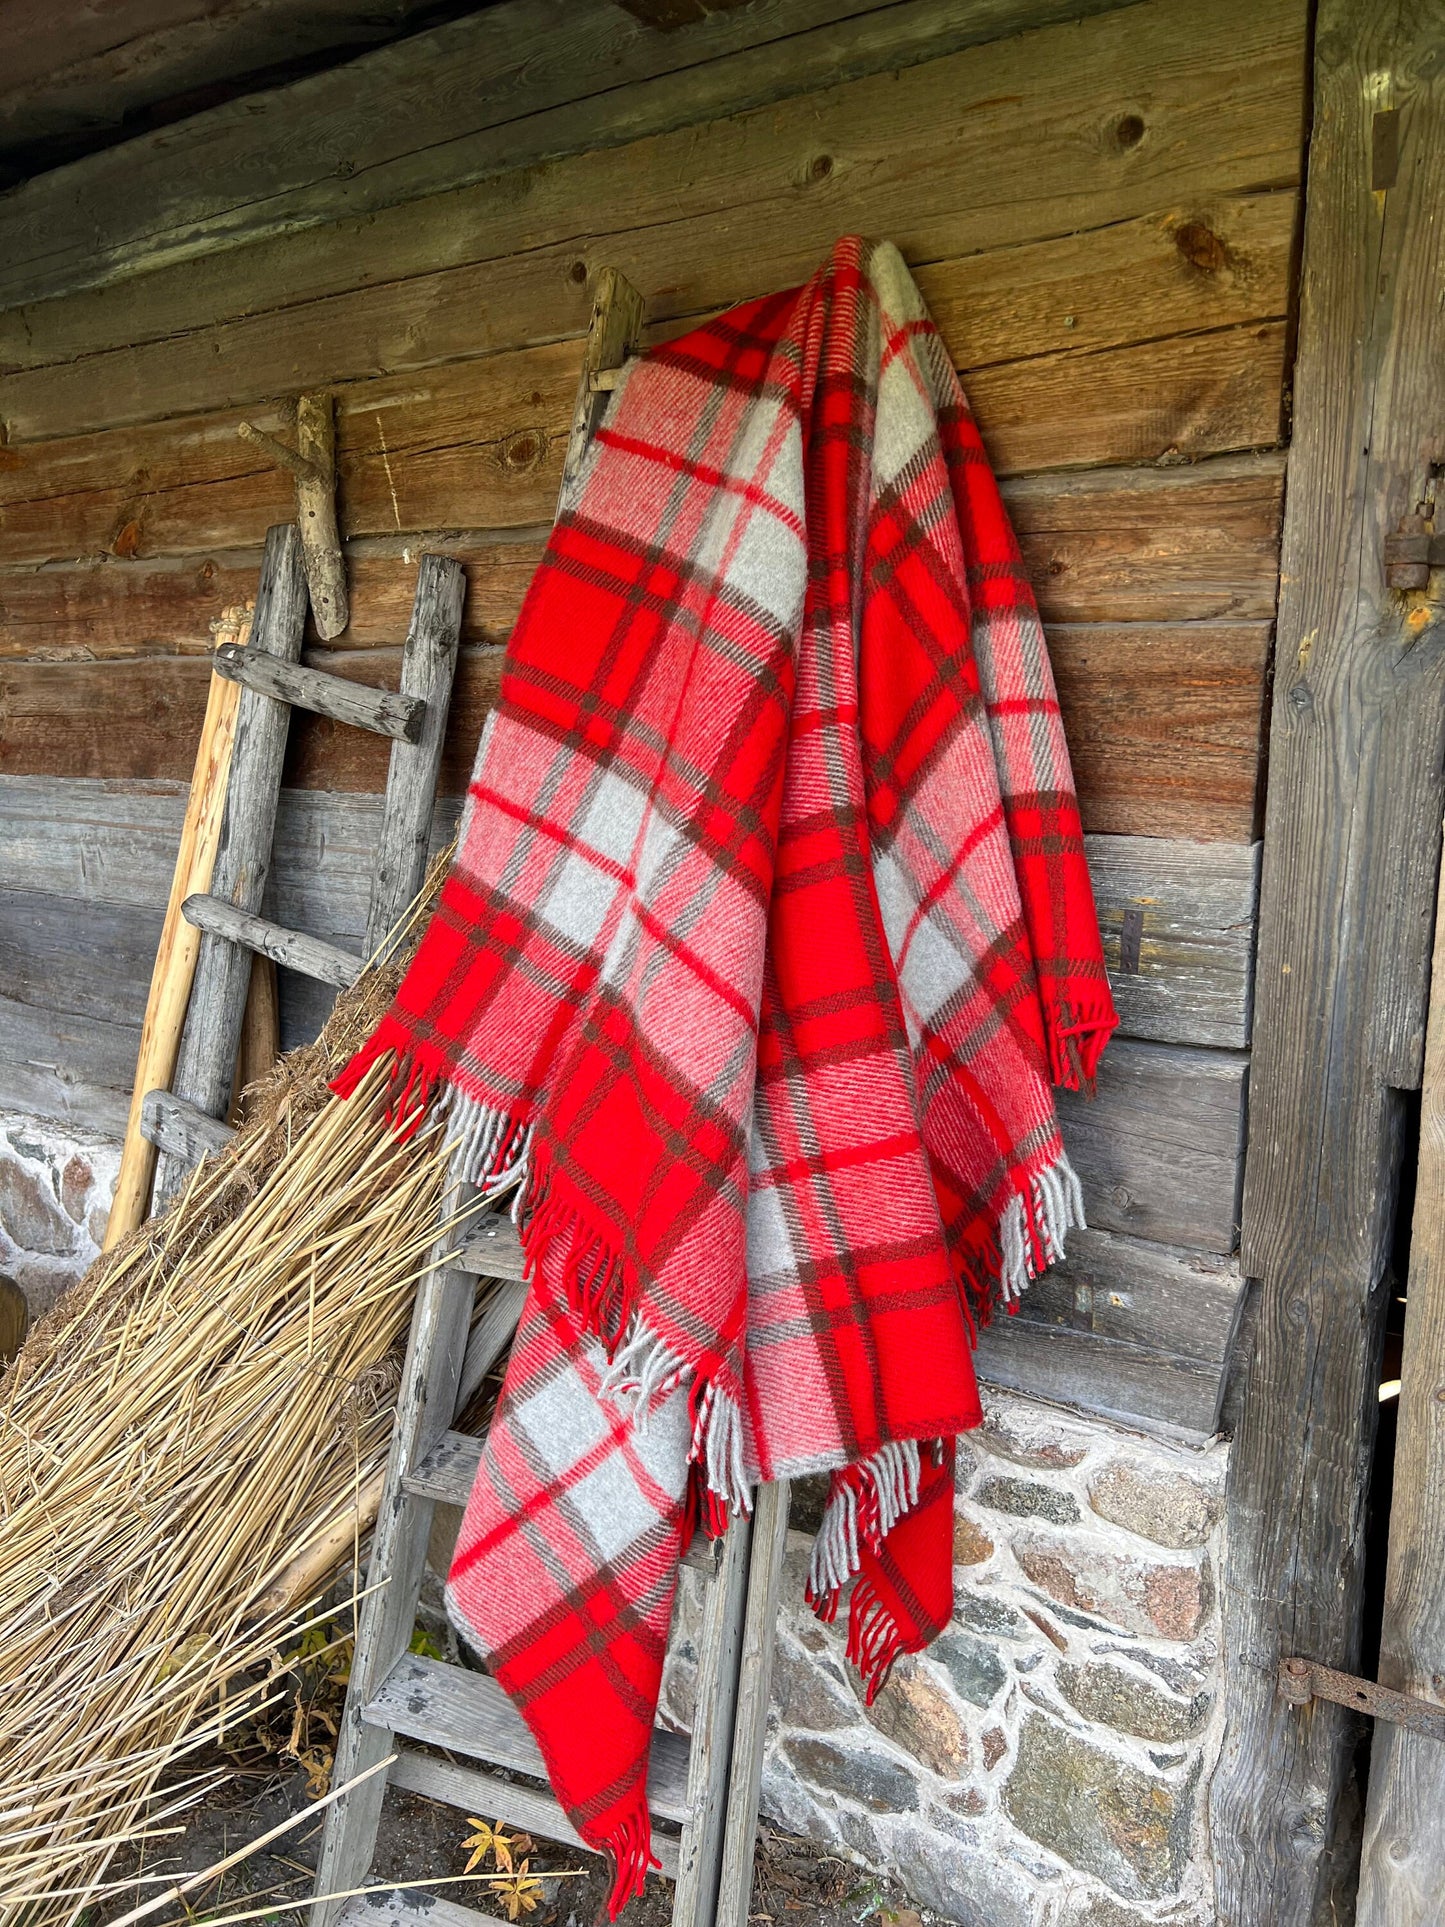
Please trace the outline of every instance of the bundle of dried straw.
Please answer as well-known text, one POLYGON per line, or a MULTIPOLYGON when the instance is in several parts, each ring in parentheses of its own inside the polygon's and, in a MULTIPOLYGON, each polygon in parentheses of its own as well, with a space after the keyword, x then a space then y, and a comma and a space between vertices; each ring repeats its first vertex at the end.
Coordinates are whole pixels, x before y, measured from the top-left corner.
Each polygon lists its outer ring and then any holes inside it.
POLYGON ((351 1556, 358 1491, 375 1488, 387 1449, 399 1360, 416 1283, 431 1261, 446 1152, 436 1135, 400 1145, 385 1126, 375 1082, 343 1106, 328 1096, 327 1080, 371 1026, 399 974, 396 963, 370 971, 341 1001, 317 1044, 291 1054, 252 1096, 253 1119, 222 1157, 204 1165, 172 1210, 106 1255, 32 1334, 0 1392, 0 1919, 70 1922, 106 1892, 111 1859, 120 1843, 158 1836, 213 1778, 175 1765, 268 1695, 263 1666, 304 1625, 312 1602, 288 1597, 299 1571, 320 1588, 316 1546, 338 1566, 351 1556))

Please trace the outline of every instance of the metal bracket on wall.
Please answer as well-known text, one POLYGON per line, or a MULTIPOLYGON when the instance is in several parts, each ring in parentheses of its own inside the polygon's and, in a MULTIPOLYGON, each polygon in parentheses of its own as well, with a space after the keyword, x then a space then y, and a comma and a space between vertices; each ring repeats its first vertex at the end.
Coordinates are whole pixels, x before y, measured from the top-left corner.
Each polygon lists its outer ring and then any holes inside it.
POLYGON ((1386 1688, 1375 1683, 1296 1656, 1282 1660, 1279 1670, 1279 1688, 1283 1698, 1304 1707, 1314 1699, 1324 1699, 1445 1742, 1445 1706, 1386 1688))
POLYGON ((1427 587, 1431 570, 1445 568, 1445 533, 1435 533, 1428 526, 1424 517, 1414 514, 1403 517, 1397 531, 1383 538, 1383 555, 1387 586, 1395 590, 1419 590, 1427 587))

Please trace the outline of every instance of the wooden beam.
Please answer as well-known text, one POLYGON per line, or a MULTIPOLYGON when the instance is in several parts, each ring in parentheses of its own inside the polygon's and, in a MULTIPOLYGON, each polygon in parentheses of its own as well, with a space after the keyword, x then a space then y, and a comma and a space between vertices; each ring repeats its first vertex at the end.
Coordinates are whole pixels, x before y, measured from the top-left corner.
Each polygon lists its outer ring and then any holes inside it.
POLYGON ((652 34, 606 0, 512 0, 319 74, 224 105, 41 177, 14 190, 0 215, 0 303, 44 299, 239 243, 375 213, 519 167, 777 100, 840 79, 915 62, 1038 25, 1103 10, 1121 0, 947 0, 880 8, 878 0, 770 0, 737 13, 717 12, 676 34, 652 34), (770 45, 788 39, 785 60, 770 45))
MULTIPOLYGON (((707 114, 694 92, 685 124, 675 131, 553 162, 519 179, 514 165, 473 189, 187 264, 0 316, 0 405, 11 444, 93 426, 253 404, 294 389, 400 373, 583 332, 592 274, 613 265, 647 296, 653 323, 674 326, 807 277, 845 225, 894 236, 918 266, 1007 251, 985 274, 984 336, 1042 328, 1073 371, 1041 370, 1058 405, 1081 409, 1096 380, 1121 404, 1142 360, 1121 345, 1117 366, 1095 365, 1087 351, 1130 324, 1118 274, 1094 281, 1094 253, 1116 265, 1112 227, 1138 222, 1130 254, 1148 260, 1139 312, 1215 311, 1194 347, 1170 352, 1173 388, 1193 396, 1111 460, 1200 452, 1205 419, 1255 420, 1263 378, 1250 370, 1279 356, 1273 332, 1248 351, 1208 339, 1209 329, 1276 322, 1288 310, 1271 299, 1285 254, 1246 220, 1236 269, 1228 264, 1240 201, 1298 183, 1304 11, 1297 0, 1217 0, 1204 14, 1184 0, 1141 0, 1119 12, 844 83, 823 82, 802 113, 707 114), (1021 195, 998 175, 998 153, 1029 152, 1028 192, 1021 195), (1082 264, 1086 303, 1073 306, 1063 256, 1082 264), (1189 254, 1220 208, 1219 247, 1189 254), (1022 250, 1047 244, 1023 263, 1025 289, 1008 290, 1022 250), (1103 125, 1081 123, 1080 100, 1098 100, 1103 125), (1149 113, 1130 116, 1123 104, 1143 99, 1149 113)), ((880 11, 896 67, 904 6, 880 11)), ((966 294, 953 304, 950 328, 965 326, 966 294)))
MULTIPOLYGON (((1445 1703, 1445 1416, 1445 895, 1438 898, 1423 1085, 1393 1488, 1389 1519, 1390 1544, 1378 1676, 1385 1688, 1445 1703)), ((1377 1719, 1372 1736, 1368 1802, 1357 1917, 1358 1927, 1433 1927, 1445 1892, 1445 1746, 1437 1739, 1377 1719)))
POLYGON ((1332 1883, 1348 1878, 1349 1844, 1336 1838, 1356 1734, 1354 1718, 1325 1703, 1303 1711, 1278 1696, 1277 1668, 1289 1655, 1357 1671, 1365 1521, 1388 1262, 1401 1151, 1402 1090, 1420 1084, 1428 952, 1440 840, 1445 709, 1445 632, 1425 594, 1393 595, 1383 579, 1382 536, 1427 502, 1445 445, 1445 312, 1438 295, 1445 278, 1445 92, 1437 8, 1380 0, 1323 0, 1318 21, 1299 334, 1262 878, 1255 1040, 1241 1268, 1260 1282, 1257 1334, 1230 1472, 1224 1607, 1226 1736, 1210 1796, 1219 1915, 1233 1927, 1302 1927, 1347 1905, 1332 1883), (1371 166, 1374 115, 1398 111, 1399 169, 1380 181, 1371 166))

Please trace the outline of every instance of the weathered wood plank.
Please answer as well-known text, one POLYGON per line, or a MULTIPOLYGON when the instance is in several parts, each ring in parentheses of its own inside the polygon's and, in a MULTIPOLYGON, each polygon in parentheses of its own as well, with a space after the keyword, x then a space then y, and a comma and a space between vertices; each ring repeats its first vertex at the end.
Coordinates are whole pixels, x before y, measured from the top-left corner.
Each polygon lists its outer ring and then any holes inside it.
MULTIPOLYGON (((583 346, 570 339, 341 386, 335 404, 342 532, 349 537, 451 527, 525 527, 550 521, 583 346)), ((280 437, 287 432, 286 410, 270 405, 216 409, 175 420, 84 432, 6 449, 0 457, 0 563, 31 562, 108 553, 126 558, 258 546, 270 524, 294 511, 293 484, 237 433, 243 420, 280 437)))
POLYGON ((1068 1259, 1029 1287, 1014 1316, 999 1316, 979 1333, 978 1368, 982 1379, 1130 1423, 1141 1422, 1200 1439, 1216 1431, 1225 1374, 1244 1287, 1234 1260, 1175 1250, 1100 1231, 1071 1233, 1068 1259))
MULTIPOLYGON (((1274 613, 1283 458, 1266 455, 1222 458, 1176 468, 1091 471, 1006 479, 1003 487, 1045 621, 1054 624, 1267 619, 1274 613)), ((260 548, 182 556, 90 557, 68 565, 0 570, 0 660, 107 660, 114 657, 205 653, 222 612, 253 594, 260 548)), ((504 642, 541 553, 543 530, 356 537, 345 544, 353 607, 346 648, 395 647, 408 625, 418 548, 454 556, 468 575, 462 634, 464 645, 504 642)), ((49 506, 44 523, 50 545, 68 524, 68 516, 49 506)))
MULTIPOLYGON (((66 985, 67 959, 101 955, 121 961, 113 983, 100 990, 97 974, 82 962, 76 969, 75 995, 104 996, 115 1018, 137 1015, 136 985, 144 982, 167 889, 184 800, 181 787, 0 777, 0 870, 16 887, 0 901, 0 964, 9 979, 45 998, 48 987, 66 985), (133 920, 103 922, 107 906, 130 906, 133 920), (91 918, 102 934, 86 936, 91 918)), ((1258 850, 1239 845, 1093 835, 1086 844, 1123 1034, 1175 1044, 1245 1045, 1258 850), (1125 916, 1139 913, 1128 948, 1136 970, 1121 969, 1125 916)), ((381 802, 380 797, 287 791, 282 796, 264 913, 286 926, 350 946, 363 939, 381 802)), ((439 802, 430 845, 434 852, 456 827, 458 801, 439 802)))
MULTIPOLYGON (((247 249, 207 293, 207 263, 148 275, 0 323, 0 360, 17 368, 0 386, 10 443, 98 426, 245 404, 274 394, 398 371, 582 332, 588 272, 610 264, 645 293, 654 323, 701 314, 806 277, 844 225, 893 235, 914 262, 946 261, 1155 215, 1164 209, 1297 182, 1303 17, 1291 0, 1223 0, 1203 18, 1181 0, 1145 0, 1123 11, 812 93, 806 114, 760 110, 529 171, 524 195, 509 175, 390 216, 247 249), (998 153, 1028 151, 1027 176, 1000 177, 998 153), (585 248, 577 245, 578 209, 601 209, 585 248), (38 338, 52 366, 25 368, 38 338), (346 251, 344 277, 324 257, 339 245, 346 251), (326 291, 298 304, 296 287, 326 291)), ((1238 403, 1225 390, 1251 365, 1249 342, 1209 345, 1206 336, 1176 371, 1184 402, 1172 406, 1152 455, 1182 435, 1199 448, 1206 415, 1218 417, 1225 446, 1269 440, 1248 382, 1238 403)), ((1255 289, 1260 321, 1284 312, 1275 290, 1255 289)), ((1179 275, 1204 275, 1168 239, 1179 275)), ((1108 384, 1110 368, 1087 357, 1089 379, 1108 384)), ((1261 366, 1277 358, 1277 344, 1256 344, 1261 366)), ((1060 402, 1069 401, 1069 377, 1052 376, 1060 402)))
POLYGON ((1002 490, 1046 622, 1164 622, 1207 618, 1243 620, 1272 617, 1276 604, 1284 458, 1281 454, 1256 454, 1155 469, 1081 471, 1004 479, 1002 490))
MULTIPOLYGON (((1378 1674, 1381 1686, 1427 1699, 1444 1700, 1441 1663, 1445 1658, 1445 1424, 1441 1383, 1445 1351, 1445 896, 1438 898, 1424 1071, 1393 1487, 1389 1517, 1389 1551, 1378 1674)), ((1445 1810, 1445 1749, 1438 1740, 1379 1719, 1374 1723, 1358 1914, 1359 1927, 1432 1927, 1445 1891, 1445 1839, 1439 1821, 1445 1810)))
MULTIPOLYGON (((563 1843, 576 1850, 595 1853, 573 1827, 553 1794, 517 1780, 403 1746, 388 1776, 389 1784, 456 1807, 467 1815, 484 1813, 502 1817, 509 1827, 563 1843)), ((651 1845, 663 1878, 677 1879, 679 1844, 676 1834, 654 1828, 651 1845)), ((411 1916, 402 1912, 387 1917, 401 1927, 414 1920, 429 1927, 447 1927, 446 1917, 433 1910, 432 1893, 428 1891, 424 1907, 411 1916)), ((381 1911, 369 1907, 356 1927, 380 1927, 381 1911)), ((469 1927, 482 1917, 473 1915, 469 1927)))
MULTIPOLYGON (((1063 76, 1071 64, 1084 77, 1130 37, 1070 26, 980 48, 969 44, 1096 9, 1077 0, 999 0, 962 7, 940 0, 885 9, 882 18, 838 19, 861 9, 835 0, 802 0, 715 17, 675 35, 650 35, 597 0, 530 0, 413 40, 342 69, 216 109, 182 127, 89 159, 16 191, 0 225, 0 301, 11 307, 291 228, 384 222, 408 203, 466 193, 476 201, 504 170, 524 166, 543 176, 563 156, 600 152, 753 107, 853 79, 927 63, 979 74, 976 88, 961 87, 965 121, 1025 66, 1063 76), (780 34, 790 35, 785 60, 763 44, 780 34), (410 103, 427 98, 424 136, 410 103), (336 152, 357 156, 353 168, 338 170, 336 152)), ((1275 64, 1279 35, 1260 30, 1259 11, 1224 9, 1259 63, 1275 64)), ((1151 98, 1168 102, 1181 83, 1180 48, 1166 43, 1156 51, 1159 78, 1151 98)), ((1033 170, 1054 171, 1061 133, 1041 119, 1032 132, 1033 170)), ((1163 136, 1176 167, 1191 127, 1182 114, 1163 136)), ((1078 159, 1097 177, 1105 171, 1081 141, 1078 159)), ((1141 142, 1125 135, 1110 158, 1127 157, 1141 142)), ((1135 22, 1135 36, 1150 38, 1148 17, 1135 22)))
POLYGON ((1050 624, 1047 635, 1086 830, 1246 843, 1254 836, 1272 627, 1269 623, 1138 624, 1121 625, 1050 624))
MULTIPOLYGON (((1105 833, 1251 841, 1268 649, 1264 624, 1137 625, 1054 626, 1049 635, 1087 829, 1105 833)), ((0 773, 18 775, 52 774, 92 779, 181 779, 204 707, 209 665, 201 655, 124 660, 0 663, 0 773)), ((384 742, 320 716, 296 719, 288 752, 286 780, 290 786, 352 792, 376 791, 387 781, 388 755, 384 742)), ((499 687, 503 654, 495 647, 460 651, 439 781, 447 794, 465 791, 482 725, 499 687)), ((366 687, 396 689, 403 665, 397 650, 318 651, 308 659, 366 687)))
MULTIPOLYGON (((39 890, 0 888, 0 982, 7 998, 58 1013, 138 1028, 144 1016, 147 988, 161 930, 163 903, 127 904, 62 896, 39 890)), ((173 859, 179 824, 171 845, 173 859)))
POLYGON ((1242 1047, 1248 1044, 1260 846, 1094 835, 1085 842, 1113 994, 1123 1035, 1156 1041, 1242 1047))
POLYGON ((7 65, 0 91, 0 149, 12 150, 40 145, 63 152, 71 141, 91 146, 98 133, 137 123, 148 111, 275 68, 287 62, 332 51, 339 60, 394 35, 413 14, 426 11, 427 0, 391 0, 382 8, 372 0, 130 0, 122 12, 103 7, 57 9, 32 1, 7 8, 7 65))
POLYGON ((1066 1148, 1081 1180, 1089 1225, 1159 1242, 1222 1254, 1236 1247, 1246 1059, 1240 1053, 1204 1050, 1116 1039, 1104 1056, 1093 1102, 1080 1094, 1060 1093, 1059 1110, 1066 1148))
POLYGON ((58 171, 59 180, 34 181, 16 191, 0 230, 0 244, 12 263, 0 283, 4 305, 89 286, 145 267, 422 198, 498 171, 793 93, 850 72, 865 72, 1098 9, 1074 0, 990 0, 906 7, 897 23, 846 19, 876 7, 879 0, 796 0, 750 7, 741 20, 723 12, 672 35, 649 33, 602 0, 524 0, 430 30, 344 66, 231 102, 58 171), (787 60, 761 54, 728 63, 724 57, 768 44, 789 35, 787 60), (423 130, 414 109, 419 98, 429 104, 423 130), (722 70, 696 75, 699 65, 722 62, 722 70))
POLYGON ((1367 1493, 1401 1142, 1402 1090, 1420 1082, 1429 946, 1440 844, 1445 713, 1445 637, 1427 593, 1392 594, 1383 580, 1381 536, 1434 494, 1444 342, 1445 71, 1440 65, 1438 8, 1322 0, 1315 43, 1315 99, 1262 879, 1254 1057, 1241 1267, 1260 1281, 1254 1350, 1231 1462, 1224 1604, 1226 1733, 1211 1793, 1219 1914, 1232 1923, 1297 1927, 1348 1909, 1349 1840, 1336 1838, 1357 1737, 1354 1719, 1318 1701, 1305 1712, 1277 1695, 1277 1666, 1292 1653, 1347 1672, 1358 1668, 1367 1493), (1379 111, 1398 111, 1398 163, 1386 181, 1372 177, 1372 126, 1379 111))
MULTIPOLYGON (((261 907, 272 854, 272 841, 290 713, 289 706, 244 688, 238 705, 225 813, 211 881, 213 896, 253 915, 261 907)), ((213 1116, 224 1116, 230 1094, 251 972, 251 953, 224 938, 206 933, 202 938, 172 1089, 178 1098, 213 1116)), ((300 653, 307 601, 300 538, 294 524, 282 524, 268 534, 249 647, 294 662, 300 653)), ((184 1175, 178 1162, 163 1157, 158 1166, 153 1197, 157 1210, 170 1201, 184 1175)))
POLYGON ((217 646, 210 659, 219 676, 348 725, 414 745, 419 738, 427 711, 423 698, 390 691, 367 692, 341 678, 304 666, 284 664, 226 642, 217 646))
MULTIPOLYGON (((1245 319, 1180 333, 1166 303, 1149 303, 1145 287, 1123 340, 1090 348, 1054 345, 1061 331, 1019 313, 1006 333, 965 343, 955 322, 941 324, 997 469, 1004 473, 1187 457, 1278 441, 1283 347, 1284 247, 1272 274, 1234 306, 1245 319)), ((341 422, 341 486, 348 534, 478 523, 516 526, 537 521, 548 486, 557 484, 566 436, 556 426, 558 376, 575 344, 564 342, 518 354, 477 355, 439 370, 422 366, 414 352, 392 351, 413 376, 381 379, 325 328, 325 356, 351 384, 341 422), (493 362, 504 363, 479 423, 455 421, 468 391, 486 387, 493 362)), ((29 388, 104 379, 99 357, 55 372, 0 381, 0 397, 16 446, 6 455, 13 501, 4 507, 0 561, 50 559, 56 542, 56 497, 17 492, 52 485, 47 468, 121 472, 119 481, 80 493, 64 515, 71 554, 97 549, 120 554, 252 541, 279 499, 275 472, 262 472, 253 446, 239 458, 220 432, 247 408, 200 416, 180 452, 158 450, 154 463, 128 458, 130 443, 147 453, 159 439, 155 425, 107 394, 88 399, 85 420, 108 423, 106 431, 33 444, 50 456, 32 473, 20 438, 29 388), (200 474, 168 488, 157 484, 152 471, 200 474)), ((970 285, 1012 273, 1012 250, 987 257, 939 264, 919 275, 952 315, 965 311, 970 285)), ((152 417, 166 399, 179 410, 205 408, 205 396, 178 389, 187 350, 168 343, 163 365, 170 392, 147 401, 152 417)), ((390 330, 391 309, 417 298, 409 283, 367 302, 373 328, 390 330)), ((1153 218, 1132 226, 1141 244, 1157 253, 1169 240, 1153 218)), ((1055 259, 1053 277, 1067 290, 1071 260, 1055 259)), ((1049 244, 1056 257, 1081 248, 1073 239, 1049 244)), ((738 262, 738 293, 757 291, 738 262)), ((1217 303, 1177 317, 1198 324, 1217 303)), ((324 353, 293 333, 319 368, 324 353)), ((397 318, 397 334, 411 341, 417 328, 397 318)), ((460 335, 452 352, 468 353, 460 335)))
POLYGON ((0 994, 0 1111, 35 1113, 119 1139, 125 1131, 140 1031, 139 1021, 125 1026, 81 1014, 61 1014, 0 994))

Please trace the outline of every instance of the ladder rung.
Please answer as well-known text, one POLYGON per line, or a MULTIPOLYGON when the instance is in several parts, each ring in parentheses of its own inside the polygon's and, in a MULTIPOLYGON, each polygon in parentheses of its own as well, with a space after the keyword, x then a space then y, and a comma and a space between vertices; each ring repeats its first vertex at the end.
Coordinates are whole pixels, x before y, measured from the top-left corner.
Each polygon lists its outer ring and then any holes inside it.
POLYGON ((453 1263, 453 1269, 479 1277, 521 1280, 524 1275, 524 1259, 517 1230, 505 1212, 497 1212, 483 1219, 462 1245, 453 1263))
POLYGON ((254 950, 301 974, 340 989, 349 988, 363 972, 364 960, 320 939, 290 930, 272 921, 243 911, 217 897, 196 893, 183 901, 182 914, 195 928, 254 950))
MULTIPOLYGON (((424 1457, 415 1471, 404 1479, 405 1489, 415 1496, 459 1506, 465 1506, 475 1478, 482 1449, 482 1439, 455 1431, 447 1431, 424 1457)), ((711 1541, 698 1532, 683 1559, 683 1563, 710 1574, 716 1570, 718 1541, 711 1541)))
MULTIPOLYGON (((500 1816, 507 1824, 589 1852, 597 1852, 576 1832, 561 1805, 550 1792, 401 1745, 387 1783, 474 1814, 500 1816)), ((654 1828, 651 1844, 665 1878, 677 1880, 680 1843, 676 1836, 654 1828)))
MULTIPOLYGON (((546 1781, 546 1769, 533 1736, 497 1681, 487 1676, 408 1652, 397 1661, 376 1698, 366 1706, 362 1718, 370 1726, 493 1765, 504 1767, 546 1781)), ((658 1728, 653 1734, 648 1792, 654 1816, 681 1822, 687 1815, 688 1743, 681 1737, 658 1728)))
POLYGON ((234 1136, 233 1129, 223 1121, 213 1118, 194 1105, 166 1091, 157 1089, 145 1094, 142 1101, 141 1134, 161 1150, 189 1165, 198 1164, 204 1157, 216 1154, 225 1148, 234 1136))
POLYGON ((338 1918, 338 1927, 493 1927, 501 1927, 501 1916, 486 1914, 444 1899, 432 1888, 378 1887, 349 1899, 338 1918))
POLYGON ((387 690, 377 690, 316 669, 285 663, 270 655, 233 644, 218 645, 211 660, 216 673, 264 695, 304 708, 339 722, 410 743, 419 741, 426 713, 426 699, 387 690))

